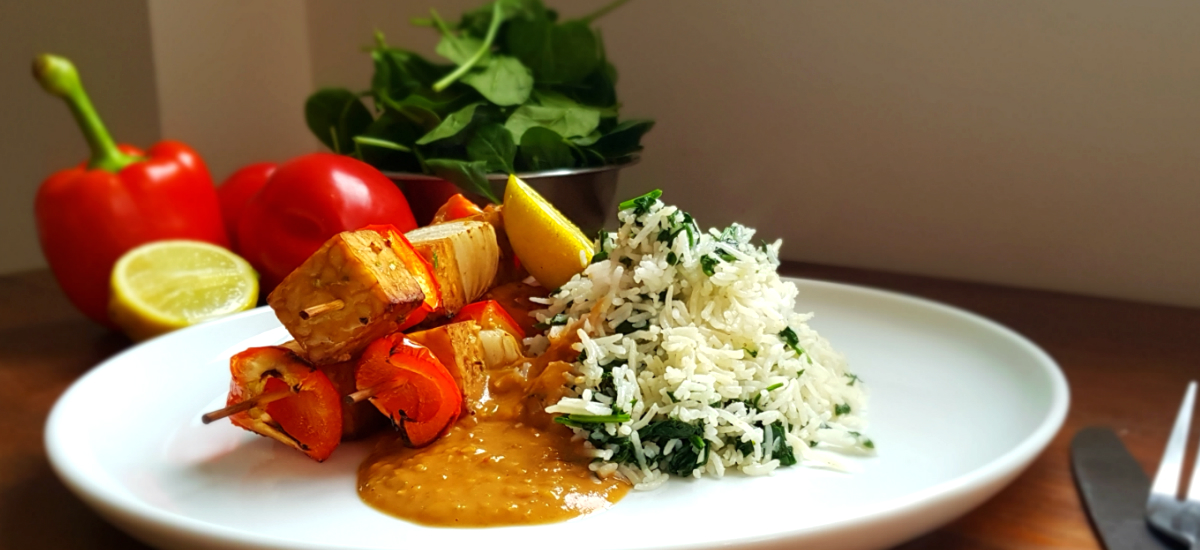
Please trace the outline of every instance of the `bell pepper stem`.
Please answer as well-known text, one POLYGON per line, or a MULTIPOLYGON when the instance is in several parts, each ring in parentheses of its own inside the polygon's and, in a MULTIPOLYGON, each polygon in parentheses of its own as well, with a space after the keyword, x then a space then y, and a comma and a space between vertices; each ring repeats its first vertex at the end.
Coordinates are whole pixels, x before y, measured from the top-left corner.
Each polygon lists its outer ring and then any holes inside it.
POLYGON ((50 54, 43 54, 36 57, 33 64, 33 75, 42 87, 50 94, 63 99, 67 103, 91 150, 91 156, 88 166, 92 169, 99 169, 115 173, 128 165, 138 161, 137 157, 122 152, 113 140, 85 92, 77 70, 68 59, 50 54))

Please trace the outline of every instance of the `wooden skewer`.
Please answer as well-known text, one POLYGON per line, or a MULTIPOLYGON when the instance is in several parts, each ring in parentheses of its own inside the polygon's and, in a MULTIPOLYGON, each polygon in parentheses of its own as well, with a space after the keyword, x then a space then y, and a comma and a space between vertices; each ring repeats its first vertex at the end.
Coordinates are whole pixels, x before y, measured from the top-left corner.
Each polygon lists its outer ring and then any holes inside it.
POLYGON ((372 387, 357 391, 347 395, 343 399, 344 403, 348 405, 358 403, 365 399, 371 398, 384 391, 400 387, 404 383, 390 382, 386 382, 372 387))
POLYGON ((341 310, 346 304, 340 299, 336 299, 329 302, 315 305, 304 309, 298 315, 303 320, 307 320, 311 317, 319 315, 326 312, 341 310))
POLYGON ((345 396, 342 400, 347 404, 354 404, 374 396, 382 387, 382 385, 373 387, 354 392, 345 396))
POLYGON ((236 404, 214 411, 205 414, 201 417, 203 424, 209 424, 214 421, 242 412, 249 410, 257 406, 263 405, 295 394, 289 389, 284 389, 273 392, 261 394, 236 404))

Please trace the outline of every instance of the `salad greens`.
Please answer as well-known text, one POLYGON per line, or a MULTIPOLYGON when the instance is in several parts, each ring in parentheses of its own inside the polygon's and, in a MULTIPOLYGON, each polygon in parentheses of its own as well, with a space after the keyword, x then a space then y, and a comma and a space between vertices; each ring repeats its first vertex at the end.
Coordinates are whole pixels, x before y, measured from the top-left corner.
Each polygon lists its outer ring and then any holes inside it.
POLYGON ((435 51, 443 61, 431 61, 411 51, 389 46, 378 31, 370 53, 375 69, 369 90, 357 93, 344 88, 324 88, 310 95, 305 106, 305 122, 317 138, 334 152, 349 155, 387 171, 422 172, 445 178, 465 190, 499 202, 485 174, 596 166, 625 163, 642 148, 641 139, 653 126, 653 120, 618 120, 619 105, 615 88, 617 72, 606 56, 600 31, 591 27, 594 21, 629 0, 617 0, 582 18, 563 21, 539 0, 496 0, 463 14, 455 25, 431 9, 429 18, 414 19, 412 24, 430 28, 441 36, 435 51))

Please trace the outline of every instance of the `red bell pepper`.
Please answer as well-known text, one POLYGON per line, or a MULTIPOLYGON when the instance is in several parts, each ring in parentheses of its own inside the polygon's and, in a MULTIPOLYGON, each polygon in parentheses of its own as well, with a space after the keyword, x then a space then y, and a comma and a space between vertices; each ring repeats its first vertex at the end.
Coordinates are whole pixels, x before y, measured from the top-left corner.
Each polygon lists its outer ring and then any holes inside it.
POLYGON ((509 333, 519 342, 525 337, 525 332, 511 315, 496 300, 486 300, 473 303, 463 307, 456 316, 452 319, 451 323, 469 320, 474 320, 483 330, 499 329, 509 333))
POLYGON ((261 288, 268 293, 330 238, 343 231, 356 230, 371 224, 391 224, 403 233, 417 227, 404 195, 392 182, 375 168, 351 157, 327 153, 314 153, 295 158, 279 166, 259 191, 247 203, 239 222, 237 242, 241 253, 261 274, 261 288))
POLYGON ((227 405, 235 405, 251 398, 258 398, 264 401, 247 411, 237 413, 229 417, 232 423, 245 429, 276 440, 301 451, 318 462, 328 458, 341 441, 343 426, 342 399, 333 384, 323 372, 310 366, 292 351, 283 347, 268 347, 250 348, 233 356, 230 361, 231 381, 227 405), (262 399, 267 395, 278 397, 270 400, 262 399))
POLYGON ((394 423, 410 446, 419 447, 429 444, 450 429, 459 416, 462 404, 461 393, 449 372, 429 349, 407 338, 404 334, 397 333, 377 340, 369 345, 360 359, 356 379, 358 390, 373 389, 372 403, 394 423))
POLYGON ((65 58, 43 54, 34 60, 34 75, 47 92, 66 100, 92 151, 89 162, 53 174, 39 187, 35 200, 35 216, 42 249, 60 286, 74 305, 93 320, 114 327, 108 318, 109 278, 115 261, 128 250, 148 242, 167 239, 193 239, 226 246, 228 242, 221 220, 217 196, 207 167, 196 152, 180 142, 162 141, 144 152, 130 145, 116 145, 86 95, 75 67, 65 58))
POLYGON ((433 224, 460 219, 485 213, 482 209, 461 194, 455 194, 448 199, 437 211, 429 224, 433 224))
POLYGON ((262 162, 245 166, 236 171, 225 180, 217 189, 223 223, 235 251, 239 250, 237 243, 237 227, 247 203, 262 187, 277 167, 276 163, 268 162, 262 162))

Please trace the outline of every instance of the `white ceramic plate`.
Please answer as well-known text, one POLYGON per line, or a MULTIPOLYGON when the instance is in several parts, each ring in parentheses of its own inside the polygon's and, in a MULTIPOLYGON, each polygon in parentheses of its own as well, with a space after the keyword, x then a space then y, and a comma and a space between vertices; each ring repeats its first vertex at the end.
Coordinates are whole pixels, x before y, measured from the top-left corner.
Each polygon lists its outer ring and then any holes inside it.
POLYGON ((755 478, 733 475, 720 480, 675 479, 657 491, 632 493, 607 511, 559 524, 487 529, 427 528, 392 518, 363 505, 355 491, 355 469, 368 450, 361 444, 342 446, 327 463, 319 464, 286 447, 223 423, 202 426, 200 413, 223 406, 228 384, 228 357, 249 346, 279 343, 288 338, 269 310, 260 309, 174 333, 131 349, 98 366, 69 389, 54 408, 47 425, 46 444, 52 464, 67 485, 108 520, 151 545, 181 549, 377 549, 486 548, 490 550, 568 547, 573 550, 633 548, 662 549, 801 547, 854 550, 882 548, 897 544, 952 520, 986 500, 1014 478, 1043 450, 1062 424, 1069 403, 1066 382, 1053 360, 1028 340, 984 318, 929 301, 847 285, 798 280, 801 309, 817 312, 812 325, 842 351, 870 390, 868 435, 876 444, 878 456, 846 459, 859 471, 849 474, 809 468, 786 468, 771 477, 755 478))

